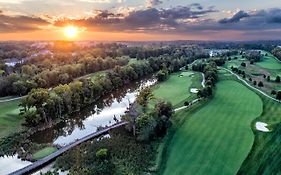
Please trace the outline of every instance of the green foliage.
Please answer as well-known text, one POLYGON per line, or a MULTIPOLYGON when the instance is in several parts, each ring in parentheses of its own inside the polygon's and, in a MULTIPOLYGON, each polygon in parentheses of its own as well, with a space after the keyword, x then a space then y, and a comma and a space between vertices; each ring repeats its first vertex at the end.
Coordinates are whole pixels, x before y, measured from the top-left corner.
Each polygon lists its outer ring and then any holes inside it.
POLYGON ((135 138, 124 128, 120 128, 110 131, 110 138, 104 138, 96 140, 92 140, 84 143, 75 148, 58 158, 55 166, 64 170, 70 170, 70 174, 100 174, 104 175, 111 174, 140 174, 148 170, 151 165, 156 153, 156 149, 149 143, 140 142, 136 142, 135 138), (99 150, 104 150, 105 148, 107 151, 107 158, 102 160, 98 159, 96 155, 99 150))
POLYGON ((203 175, 207 174, 211 175, 224 174, 235 174, 239 169, 242 163, 247 156, 252 146, 254 140, 254 136, 250 126, 253 119, 259 116, 262 112, 263 107, 261 99, 254 93, 238 82, 232 81, 219 81, 216 87, 216 92, 210 101, 204 105, 189 112, 191 109, 182 110, 175 114, 173 127, 176 131, 165 144, 167 147, 164 152, 162 168, 160 170, 159 174, 169 175, 172 174, 194 174, 203 175), (202 162, 207 162, 203 167, 202 162))

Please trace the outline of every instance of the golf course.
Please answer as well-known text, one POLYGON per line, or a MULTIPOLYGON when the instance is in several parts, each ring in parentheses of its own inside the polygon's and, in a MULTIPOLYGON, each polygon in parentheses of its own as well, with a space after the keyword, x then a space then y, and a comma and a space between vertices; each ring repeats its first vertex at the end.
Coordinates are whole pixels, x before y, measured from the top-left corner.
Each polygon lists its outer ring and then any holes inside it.
POLYGON ((18 114, 19 114, 19 108, 20 100, 13 100, 15 101, 4 102, 0 103, 0 138, 6 136, 11 133, 14 132, 15 132, 20 128, 22 119, 21 118, 18 114))
POLYGON ((182 119, 183 123, 175 123, 177 128, 172 138, 166 144, 167 148, 163 155, 163 160, 160 172, 165 175, 174 174, 182 175, 187 174, 215 174, 236 174, 250 151, 254 141, 254 135, 251 128, 251 122, 256 118, 260 116, 262 112, 262 101, 259 96, 238 82, 230 80, 222 80, 217 85, 216 92, 212 100, 195 110, 195 112, 189 113, 189 109, 177 112, 175 118, 182 119))
POLYGON ((170 101, 174 107, 179 107, 183 106, 185 101, 191 98, 191 96, 195 96, 196 98, 196 94, 192 94, 190 91, 191 88, 200 88, 201 86, 202 77, 200 73, 196 72, 185 71, 181 71, 181 72, 171 74, 167 80, 156 85, 152 88, 154 96, 159 99, 170 101))

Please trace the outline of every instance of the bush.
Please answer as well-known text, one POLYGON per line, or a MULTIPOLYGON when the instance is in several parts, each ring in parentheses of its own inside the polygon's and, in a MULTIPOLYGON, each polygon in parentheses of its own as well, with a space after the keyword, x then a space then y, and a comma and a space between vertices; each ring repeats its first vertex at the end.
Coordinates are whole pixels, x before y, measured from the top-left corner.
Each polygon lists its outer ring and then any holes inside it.
POLYGON ((272 90, 271 93, 272 95, 276 95, 278 93, 274 90, 272 90))
POLYGON ((246 67, 246 63, 244 61, 243 63, 242 61, 241 66, 246 67))
POLYGON ((280 81, 280 76, 277 76, 275 80, 278 84, 280 81))

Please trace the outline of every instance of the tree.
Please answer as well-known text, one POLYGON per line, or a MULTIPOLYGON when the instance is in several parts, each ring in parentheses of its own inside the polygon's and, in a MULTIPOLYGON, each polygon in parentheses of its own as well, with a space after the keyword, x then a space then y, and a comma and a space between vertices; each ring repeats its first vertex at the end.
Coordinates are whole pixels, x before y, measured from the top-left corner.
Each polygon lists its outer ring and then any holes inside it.
POLYGON ((184 106, 189 106, 189 102, 187 101, 185 101, 184 104, 184 106))
POLYGON ((277 76, 275 80, 275 82, 279 83, 280 81, 280 76, 277 76))
POLYGON ((278 93, 274 90, 272 90, 271 93, 272 95, 276 95, 278 93))
POLYGON ((258 83, 255 81, 253 81, 253 85, 256 85, 258 83))
POLYGON ((270 81, 270 76, 267 76, 267 81, 270 81))
POLYGON ((276 95, 276 99, 279 100, 281 100, 281 91, 278 91, 276 95))
POLYGON ((242 61, 241 66, 246 67, 246 63, 244 61, 243 63, 242 61))
POLYGON ((260 81, 258 84, 258 87, 263 87, 263 85, 264 87, 263 82, 260 81))
MULTIPOLYGON (((39 115, 41 120, 42 119, 46 121, 44 122, 47 123, 48 121, 45 111, 43 107, 46 103, 49 97, 49 93, 47 89, 39 88, 38 89, 34 89, 29 93, 27 97, 25 97, 21 104, 24 108, 24 113, 21 114, 28 120, 25 121, 35 121, 29 118, 36 118, 36 121, 38 121, 38 116, 36 115, 39 115), (36 113, 28 111, 31 108, 34 107, 36 108, 36 113)), ((32 124, 34 124, 33 122, 32 124)))
POLYGON ((155 98, 152 92, 151 88, 147 87, 143 89, 142 89, 139 94, 136 101, 137 101, 137 103, 145 108, 146 108, 149 100, 155 99, 155 98))

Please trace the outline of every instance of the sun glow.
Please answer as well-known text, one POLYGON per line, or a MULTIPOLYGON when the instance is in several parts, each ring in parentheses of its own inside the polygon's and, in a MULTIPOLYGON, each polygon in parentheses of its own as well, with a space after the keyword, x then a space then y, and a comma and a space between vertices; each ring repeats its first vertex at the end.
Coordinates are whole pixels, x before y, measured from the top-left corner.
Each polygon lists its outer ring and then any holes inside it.
POLYGON ((68 26, 64 28, 64 32, 65 36, 69 38, 73 38, 77 36, 78 34, 78 28, 74 26, 68 26))

